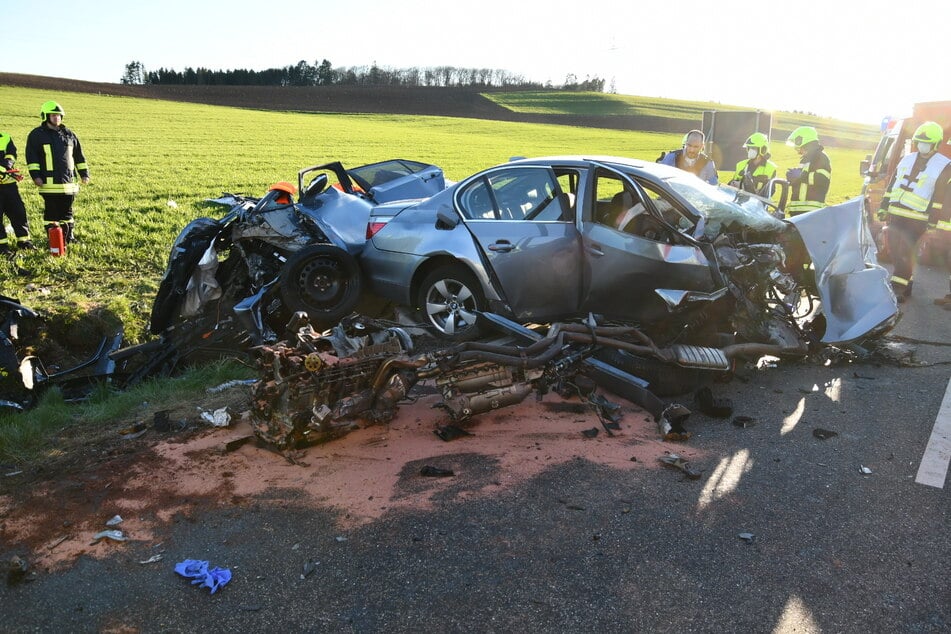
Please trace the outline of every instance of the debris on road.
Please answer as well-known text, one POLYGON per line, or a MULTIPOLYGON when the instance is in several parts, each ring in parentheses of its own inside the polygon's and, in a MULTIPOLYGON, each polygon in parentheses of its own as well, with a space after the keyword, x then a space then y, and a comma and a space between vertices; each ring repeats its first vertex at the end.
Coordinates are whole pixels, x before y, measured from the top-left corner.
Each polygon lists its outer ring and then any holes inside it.
POLYGON ((307 559, 309 560, 305 561, 302 567, 302 571, 300 575, 300 579, 304 579, 311 575, 315 571, 317 566, 320 563, 312 559, 307 559))
POLYGON ((201 414, 201 418, 215 427, 226 427, 230 425, 231 420, 231 416, 228 410, 227 406, 214 410, 213 414, 203 410, 201 414))
POLYGON ((695 397, 701 412, 709 416, 717 418, 727 418, 733 413, 733 404, 731 400, 727 398, 718 398, 714 397, 709 387, 703 387, 696 392, 695 397))
POLYGON ((735 426, 741 428, 747 428, 755 426, 756 423, 756 419, 750 416, 742 415, 738 415, 733 418, 732 423, 735 426))
POLYGON ((426 477, 450 477, 455 475, 454 471, 450 469, 446 469, 430 465, 426 465, 420 469, 420 475, 426 477))
POLYGON ((824 440, 838 436, 837 432, 820 428, 815 428, 812 433, 815 438, 822 440, 824 440))
POLYGON ((128 537, 120 530, 114 529, 112 530, 105 530, 98 533, 93 536, 92 544, 95 544, 104 539, 122 542, 128 540, 128 537))
POLYGON ((688 479, 695 480, 699 479, 702 475, 702 473, 691 467, 689 462, 677 454, 672 453, 659 458, 660 461, 666 465, 681 471, 686 475, 688 479))
POLYGON ((739 538, 748 543, 752 543, 755 539, 754 534, 749 532, 743 532, 738 534, 739 538))
POLYGON ((860 465, 859 472, 864 475, 868 475, 872 474, 872 470, 869 468, 865 466, 860 465))
POLYGON ((105 525, 110 527, 119 525, 124 521, 122 517, 117 514, 107 521, 106 521, 105 525))
POLYGON ((467 436, 472 436, 472 434, 466 430, 456 425, 449 424, 447 425, 438 426, 434 431, 437 436, 444 441, 450 441, 467 436))

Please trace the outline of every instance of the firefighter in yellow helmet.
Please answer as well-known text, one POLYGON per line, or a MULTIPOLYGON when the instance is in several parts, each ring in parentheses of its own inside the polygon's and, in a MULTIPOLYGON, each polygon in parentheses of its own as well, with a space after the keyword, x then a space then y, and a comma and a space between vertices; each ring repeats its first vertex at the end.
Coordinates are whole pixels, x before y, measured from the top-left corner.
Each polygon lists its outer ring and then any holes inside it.
POLYGON ((15 163, 17 159, 17 149, 10 135, 0 130, 0 255, 10 254, 10 247, 6 230, 6 225, 8 220, 16 237, 16 248, 29 250, 36 249, 30 239, 27 213, 18 188, 18 181, 23 178, 15 168, 15 163))
POLYGON ((40 108, 41 125, 31 131, 27 139, 26 152, 27 168, 44 201, 44 220, 47 230, 57 225, 61 225, 66 243, 77 242, 74 232, 73 202, 80 189, 79 180, 84 184, 89 182, 88 166, 78 137, 61 123, 66 113, 56 101, 46 101, 40 108))
POLYGON ((767 190, 769 181, 775 177, 777 172, 777 165, 770 160, 769 147, 769 141, 768 136, 760 132, 755 132, 747 139, 743 146, 747 151, 747 158, 737 163, 735 173, 728 184, 732 186, 758 195, 765 196, 769 194, 767 190))
POLYGON ((800 156, 800 165, 787 171, 786 178, 790 186, 790 199, 786 210, 789 217, 824 207, 831 180, 831 162, 819 141, 819 137, 815 128, 808 126, 800 126, 789 135, 786 144, 795 148, 800 156))
POLYGON ((943 229, 951 231, 951 224, 947 220, 947 208, 951 206, 949 181, 951 177, 951 160, 937 151, 944 137, 944 132, 940 124, 931 121, 920 124, 912 138, 914 151, 907 154, 900 161, 883 197, 878 213, 878 219, 887 221, 888 227, 887 236, 888 246, 894 265, 891 283, 900 303, 911 297, 917 244, 922 235, 930 228, 936 228, 940 223, 943 229))

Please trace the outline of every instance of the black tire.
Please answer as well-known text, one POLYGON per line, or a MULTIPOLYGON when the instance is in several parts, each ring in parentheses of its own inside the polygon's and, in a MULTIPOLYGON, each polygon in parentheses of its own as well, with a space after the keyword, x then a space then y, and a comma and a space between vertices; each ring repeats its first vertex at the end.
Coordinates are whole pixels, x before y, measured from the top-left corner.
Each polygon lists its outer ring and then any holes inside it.
POLYGON ((692 392, 712 380, 716 373, 693 368, 684 368, 649 358, 639 357, 622 350, 604 348, 594 356, 600 360, 637 377, 649 381, 648 389, 657 396, 675 396, 692 392))
POLYGON ((188 281, 205 251, 221 230, 220 222, 211 218, 200 218, 193 221, 186 226, 174 243, 167 267, 153 302, 150 319, 150 330, 152 334, 159 334, 172 325, 179 315, 188 281))
POLYGON ((354 257, 340 248, 330 245, 312 245, 295 252, 285 263, 280 276, 281 298, 287 311, 291 314, 298 311, 305 311, 313 322, 325 324, 334 324, 352 312, 360 299, 362 284, 360 269, 354 257))
POLYGON ((480 286, 475 278, 467 269, 460 265, 450 265, 433 270, 423 280, 418 293, 416 308, 423 317, 425 324, 433 329, 437 337, 458 342, 476 339, 481 333, 476 313, 486 309, 486 301, 480 286))

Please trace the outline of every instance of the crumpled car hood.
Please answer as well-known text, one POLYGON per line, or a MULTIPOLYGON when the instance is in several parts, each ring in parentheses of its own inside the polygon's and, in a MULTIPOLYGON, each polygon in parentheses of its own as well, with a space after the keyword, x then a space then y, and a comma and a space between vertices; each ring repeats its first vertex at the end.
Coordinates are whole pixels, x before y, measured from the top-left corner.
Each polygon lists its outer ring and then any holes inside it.
POLYGON ((899 314, 897 300, 889 285, 889 272, 877 262, 877 253, 872 236, 864 217, 861 196, 844 203, 810 212, 788 219, 798 231, 814 264, 818 290, 827 324, 822 342, 829 344, 847 343, 871 334, 881 334, 895 325, 899 314))

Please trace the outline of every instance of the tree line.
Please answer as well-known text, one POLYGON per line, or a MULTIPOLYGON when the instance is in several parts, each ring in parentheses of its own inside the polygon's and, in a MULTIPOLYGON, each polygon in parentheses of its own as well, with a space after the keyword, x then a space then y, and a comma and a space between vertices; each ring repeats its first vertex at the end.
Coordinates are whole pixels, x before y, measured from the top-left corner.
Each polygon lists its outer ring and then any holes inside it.
POLYGON ((348 85, 381 86, 498 88, 515 89, 555 89, 603 92, 605 79, 590 76, 582 80, 570 73, 563 84, 555 85, 550 81, 543 83, 526 79, 521 75, 500 69, 476 68, 461 68, 450 66, 440 66, 423 68, 415 67, 396 69, 380 67, 375 62, 372 66, 333 67, 328 59, 312 65, 303 60, 293 65, 256 71, 245 69, 217 70, 187 67, 182 71, 163 68, 148 71, 140 61, 127 63, 120 84, 136 85, 310 86, 348 85))

